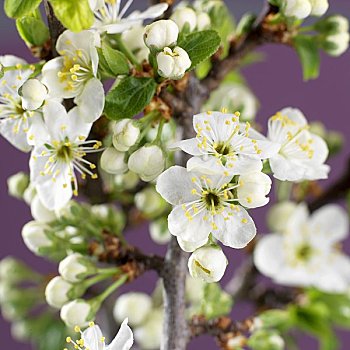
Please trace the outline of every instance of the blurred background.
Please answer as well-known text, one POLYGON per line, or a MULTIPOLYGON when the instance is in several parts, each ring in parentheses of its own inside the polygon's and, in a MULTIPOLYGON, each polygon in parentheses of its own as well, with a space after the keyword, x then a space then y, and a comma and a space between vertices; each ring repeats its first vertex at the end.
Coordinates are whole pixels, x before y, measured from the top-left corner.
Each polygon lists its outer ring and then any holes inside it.
MULTIPOLYGON (((344 134, 346 143, 342 152, 328 161, 332 169, 329 179, 320 184, 324 186, 336 179, 342 172, 350 152, 350 112, 349 108, 350 94, 350 51, 339 58, 332 58, 322 55, 321 75, 317 80, 303 83, 301 68, 296 54, 291 48, 269 45, 259 50, 265 54, 265 61, 247 67, 242 71, 260 102, 257 121, 264 126, 268 118, 281 108, 288 106, 300 108, 310 121, 320 121, 330 130, 340 131, 344 134)), ((17 151, 1 137, 0 145, 0 220, 2 224, 0 250, 0 258, 10 255, 21 259, 41 272, 57 274, 57 267, 33 255, 23 244, 20 233, 23 225, 31 219, 30 211, 25 203, 8 196, 6 180, 11 175, 20 171, 28 171, 28 155, 17 151)), ((13 54, 33 62, 30 52, 17 34, 14 21, 7 18, 1 6, 0 13, 0 55, 13 54)), ((154 245, 149 238, 146 225, 128 234, 128 239, 136 245, 141 246, 149 252, 164 253, 165 247, 154 245)), ((237 20, 246 11, 258 13, 263 4, 263 0, 244 0, 240 1, 226 0, 237 20)), ((3 349, 27 350, 31 349, 29 345, 19 343, 12 339, 9 324, 0 317, 1 341, 3 349)), ((150 273, 128 286, 127 290, 142 290, 148 292, 152 291, 156 280, 154 274, 150 273)), ((225 284, 232 276, 242 257, 242 253, 235 250, 225 250, 230 262, 223 283, 225 284)), ((329 14, 340 13, 350 19, 350 0, 330 0, 329 14)), ((254 209, 251 213, 257 225, 259 233, 266 233, 265 216, 266 208, 254 209)), ((202 337, 191 344, 190 349, 213 349, 217 347, 211 338, 202 337)), ((239 305, 234 307, 233 315, 236 320, 249 314, 249 305, 239 305)), ((315 341, 303 338, 301 348, 309 350, 318 349, 315 341)), ((350 335, 343 331, 338 331, 343 343, 342 350, 349 349, 350 335)), ((136 0, 133 6, 144 9, 147 5, 147 0, 136 0)), ((345 248, 350 254, 350 241, 345 248)))

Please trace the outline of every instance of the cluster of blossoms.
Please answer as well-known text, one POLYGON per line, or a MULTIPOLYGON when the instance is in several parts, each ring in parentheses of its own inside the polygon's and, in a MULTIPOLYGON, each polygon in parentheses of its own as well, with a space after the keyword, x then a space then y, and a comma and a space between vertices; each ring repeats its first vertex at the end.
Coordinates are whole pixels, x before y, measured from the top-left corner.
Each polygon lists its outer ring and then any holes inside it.
POLYGON ((240 113, 209 112, 195 115, 193 121, 196 137, 173 144, 172 148, 179 148, 193 156, 187 163, 187 168, 173 166, 160 175, 157 181, 157 191, 174 207, 168 218, 170 233, 177 237, 179 243, 183 250, 193 253, 189 260, 189 269, 192 276, 202 278, 209 282, 221 280, 226 268, 227 261, 221 249, 214 243, 217 240, 230 247, 238 249, 245 247, 256 235, 256 227, 246 209, 257 208, 265 205, 270 201, 267 197, 271 188, 271 178, 263 172, 263 161, 269 161, 273 176, 282 181, 300 181, 326 178, 329 168, 324 163, 328 155, 327 145, 321 138, 309 132, 306 119, 298 109, 285 108, 269 119, 267 138, 251 128, 250 123, 243 124, 239 121, 240 113))
POLYGON ((286 16, 291 17, 295 17, 299 19, 303 19, 311 15, 314 16, 323 16, 327 11, 329 7, 328 0, 282 0, 281 6, 283 11, 286 16))

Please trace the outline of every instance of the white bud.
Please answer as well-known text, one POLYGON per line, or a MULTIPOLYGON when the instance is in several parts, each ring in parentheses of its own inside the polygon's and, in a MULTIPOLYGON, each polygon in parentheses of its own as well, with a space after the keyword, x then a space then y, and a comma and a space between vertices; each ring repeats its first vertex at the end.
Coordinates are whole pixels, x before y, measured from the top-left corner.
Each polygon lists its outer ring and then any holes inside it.
POLYGON ((35 197, 37 193, 35 187, 31 182, 28 187, 26 189, 23 194, 23 198, 27 205, 30 205, 32 201, 35 197))
POLYGON ((126 318, 128 318, 129 324, 133 327, 139 326, 146 319, 147 315, 151 312, 152 306, 152 301, 151 297, 144 293, 135 293, 129 293, 119 296, 115 304, 113 312, 114 317, 116 321, 120 323, 126 318))
POLYGON ((163 212, 167 205, 165 201, 155 189, 153 186, 152 187, 148 187, 144 189, 136 194, 134 199, 136 208, 140 211, 146 216, 151 218, 157 216, 163 212))
POLYGON ((271 207, 270 208, 267 215, 267 223, 269 228, 272 232, 281 233, 285 231, 288 220, 290 218, 297 207, 296 203, 288 201, 284 201, 276 204, 271 207))
POLYGON ((47 236, 45 232, 46 228, 46 225, 42 223, 34 221, 30 221, 22 227, 22 237, 28 249, 39 256, 41 249, 50 247, 52 246, 52 242, 47 236))
POLYGON ((336 25, 337 27, 337 33, 340 33, 349 32, 349 21, 346 17, 339 15, 334 15, 329 17, 325 20, 328 22, 330 22, 336 25))
POLYGON ((107 205, 102 204, 99 204, 91 206, 91 212, 96 216, 97 216, 102 219, 106 219, 108 216, 110 212, 110 207, 107 205))
POLYGON ((45 294, 46 300, 49 305, 55 308, 59 309, 66 303, 70 300, 69 294, 74 287, 70 282, 66 281, 60 276, 56 276, 48 283, 46 287, 45 294))
POLYGON ((172 20, 176 23, 179 29, 182 30, 187 23, 191 32, 192 31, 196 28, 197 24, 197 16, 194 10, 188 7, 180 7, 174 12, 170 18, 172 20))
POLYGON ((327 11, 329 7, 329 5, 328 0, 309 0, 309 3, 310 1, 312 7, 311 14, 311 15, 318 16, 323 16, 327 11))
POLYGON ((303 19, 307 17, 311 14, 312 8, 311 4, 309 0, 284 0, 284 8, 283 6, 284 14, 288 17, 295 17, 299 19, 303 19))
POLYGON ((46 208, 42 203, 38 195, 36 195, 33 199, 31 203, 31 213, 33 218, 38 222, 46 223, 54 221, 57 217, 55 211, 52 211, 46 208))
POLYGON ((113 130, 113 146, 119 151, 124 152, 126 151, 137 142, 140 134, 140 129, 135 126, 135 121, 128 119, 124 119, 114 124, 113 130))
POLYGON ((222 250, 218 247, 205 246, 200 248, 193 252, 189 259, 188 264, 189 272, 193 278, 199 278, 203 280, 208 283, 217 282, 222 278, 225 272, 228 263, 227 259, 222 250))
POLYGON ((162 330, 163 326, 164 314, 162 309, 156 309, 151 312, 143 324, 139 327, 134 329, 134 333, 135 339, 140 345, 142 349, 146 350, 150 350, 159 349, 160 347, 162 330))
POLYGON ((29 184, 29 177, 26 173, 22 172, 17 173, 11 176, 7 179, 8 191, 9 195, 13 196, 13 197, 21 199, 23 197, 24 193, 27 188, 29 184))
POLYGON ((90 260, 78 253, 69 254, 65 259, 60 262, 58 270, 61 276, 67 281, 74 283, 81 281, 88 276, 97 272, 96 267, 92 264, 90 260))
POLYGON ((35 110, 41 107, 47 97, 48 93, 46 86, 37 79, 29 79, 21 87, 19 92, 22 98, 22 105, 23 109, 28 110, 35 110))
POLYGON ((208 240, 207 238, 202 241, 192 242, 185 241, 178 236, 177 239, 178 243, 182 250, 183 250, 186 252, 193 252, 197 249, 201 247, 206 244, 208 240))
POLYGON ((31 328, 27 322, 20 320, 15 322, 11 325, 11 336, 16 340, 20 342, 28 342, 29 338, 30 340, 31 332, 31 328))
POLYGON ((127 165, 124 160, 126 154, 117 150, 113 147, 109 147, 104 150, 101 156, 101 161, 100 159, 101 167, 102 169, 108 173, 113 174, 122 174, 126 172, 128 168, 127 169, 127 165))
POLYGON ((129 169, 140 176, 141 180, 149 182, 157 178, 163 171, 165 167, 165 158, 163 152, 159 146, 153 145, 145 145, 132 154, 129 159, 128 164, 129 169))
POLYGON ((136 25, 129 29, 123 32, 121 35, 124 42, 127 43, 128 47, 129 50, 134 51, 142 49, 146 47, 144 41, 143 37, 145 28, 144 27, 144 26, 140 24, 136 24, 136 25))
POLYGON ((162 218, 157 220, 150 223, 149 228, 150 235, 153 241, 159 244, 165 244, 169 242, 171 237, 168 227, 167 219, 166 218, 162 218))
POLYGON ((151 51, 147 48, 149 47, 144 47, 137 51, 137 53, 135 54, 138 61, 140 62, 144 61, 148 61, 150 52, 151 51))
POLYGON ((0 304, 2 304, 6 303, 8 299, 11 294, 12 288, 13 290, 13 284, 12 286, 11 281, 7 282, 7 281, 5 282, 2 278, 0 281, 0 304))
POLYGON ((167 78, 176 80, 182 78, 185 73, 191 66, 191 61, 186 51, 180 47, 176 47, 172 50, 170 47, 165 47, 162 52, 158 53, 157 58, 158 72, 161 77, 167 78))
POLYGON ((171 20, 159 20, 145 27, 144 34, 144 40, 146 45, 150 48, 158 49, 162 49, 165 47, 174 45, 178 39, 179 29, 175 22, 171 20))
POLYGON ((337 57, 341 55, 346 52, 349 46, 350 35, 348 32, 344 32, 339 34, 331 35, 326 37, 326 44, 329 43, 325 49, 325 50, 328 54, 332 56, 337 57))
POLYGON ((269 198, 265 197, 270 193, 272 182, 269 176, 261 172, 251 173, 239 176, 239 185, 237 189, 237 194, 239 201, 239 203, 248 208, 253 208, 260 207, 265 205, 269 202, 269 198))
POLYGON ((119 175, 116 175, 114 178, 114 183, 118 186, 122 187, 127 190, 129 190, 135 188, 139 182, 140 179, 139 179, 138 175, 132 172, 133 171, 128 171, 127 173, 119 175))
POLYGON ((197 30, 201 31, 210 27, 211 21, 211 20, 208 14, 204 12, 200 12, 202 13, 197 14, 197 30))
POLYGON ((61 311, 60 316, 67 326, 72 328, 76 326, 83 327, 81 328, 88 326, 89 322, 91 322, 94 317, 92 310, 92 306, 89 303, 82 299, 77 299, 66 304, 62 307, 61 311))

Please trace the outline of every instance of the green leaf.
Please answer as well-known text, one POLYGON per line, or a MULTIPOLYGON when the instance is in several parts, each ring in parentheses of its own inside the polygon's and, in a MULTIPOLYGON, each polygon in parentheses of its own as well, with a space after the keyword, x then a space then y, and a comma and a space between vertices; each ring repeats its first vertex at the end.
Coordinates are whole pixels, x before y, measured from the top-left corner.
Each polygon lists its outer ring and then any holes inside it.
POLYGON ((66 28, 74 32, 78 32, 91 27, 94 22, 94 15, 89 5, 88 0, 49 0, 54 10, 55 15, 66 28))
POLYGON ((192 62, 191 69, 195 68, 197 65, 207 59, 215 53, 218 49, 221 41, 220 37, 216 31, 212 30, 204 30, 206 31, 195 32, 188 35, 183 38, 178 44, 181 47, 186 50, 192 62))
POLYGON ((49 31, 47 27, 44 22, 40 19, 29 16, 25 16, 16 20, 16 24, 18 32, 21 37, 25 42, 29 46, 42 46, 49 38, 49 31))
POLYGON ((149 104, 155 93, 157 85, 153 78, 146 78, 127 77, 123 81, 107 94, 105 105, 105 112, 108 118, 114 120, 125 118, 131 118, 139 113, 149 104))
POLYGON ((128 61, 125 55, 121 52, 117 50, 113 49, 109 46, 104 43, 99 51, 99 57, 103 56, 100 64, 102 69, 111 76, 117 77, 115 76, 127 74, 130 72, 128 61))
POLYGON ((305 81, 312 79, 316 79, 319 75, 320 67, 320 60, 319 49, 316 41, 313 37, 307 36, 296 36, 293 42, 300 59, 302 66, 303 72, 303 76, 305 81))
POLYGON ((5 0, 4 7, 5 12, 8 17, 15 18, 19 18, 24 16, 34 11, 40 5, 41 1, 42 0, 5 0))

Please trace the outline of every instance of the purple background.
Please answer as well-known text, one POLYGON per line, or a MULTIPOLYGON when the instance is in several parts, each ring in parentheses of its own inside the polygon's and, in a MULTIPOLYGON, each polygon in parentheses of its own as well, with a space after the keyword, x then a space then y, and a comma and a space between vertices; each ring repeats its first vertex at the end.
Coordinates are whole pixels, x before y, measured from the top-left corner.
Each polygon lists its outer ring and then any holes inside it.
MULTIPOLYGON (((263 62, 244 69, 244 73, 250 85, 262 104, 257 118, 262 125, 266 125, 267 118, 283 107, 290 106, 300 108, 310 120, 321 120, 329 130, 335 130, 343 132, 346 138, 346 143, 342 153, 328 161, 332 168, 329 181, 336 179, 343 170, 347 156, 350 152, 348 135, 350 134, 350 114, 349 110, 350 88, 350 52, 336 59, 323 55, 321 74, 318 80, 306 83, 303 82, 299 63, 296 54, 289 48, 278 46, 267 46, 260 50, 266 54, 267 59, 263 62)), ((45 272, 55 272, 57 267, 44 263, 43 259, 35 257, 23 244, 20 234, 22 226, 31 219, 29 208, 24 203, 12 198, 7 195, 7 189, 6 180, 10 175, 22 170, 28 171, 28 156, 16 150, 5 141, 0 138, 0 206, 0 222, 2 223, 0 253, 0 258, 10 255, 18 257, 39 270, 45 272)), ((7 19, 1 8, 0 13, 0 54, 14 54, 32 61, 30 53, 18 36, 15 28, 14 21, 7 19)), ((148 238, 147 227, 143 227, 129 234, 129 238, 134 244, 141 245, 150 252, 164 252, 164 247, 155 246, 148 238)), ((20 344, 11 339, 9 324, 0 318, 1 347, 19 350, 29 350, 30 346, 20 344)), ((238 19, 244 10, 258 12, 262 4, 262 0, 245 0, 239 2, 227 1, 238 19)), ((153 291, 155 276, 151 273, 144 276, 130 286, 131 289, 138 290, 153 291)), ((230 261, 228 269, 225 276, 224 283, 230 279, 242 256, 241 252, 225 249, 230 261)), ((341 13, 350 19, 350 2, 343 0, 331 0, 331 7, 329 13, 341 13)), ((216 347, 210 338, 203 337, 191 343, 190 349, 212 349, 216 347)), ((251 211, 260 232, 265 232, 264 215, 267 208, 251 211)), ((234 309, 234 316, 238 319, 244 316, 247 312, 247 307, 243 305, 234 309)), ((317 349, 316 343, 306 338, 303 342, 302 349, 312 350, 317 349)), ((343 331, 339 333, 344 343, 342 350, 347 348, 345 344, 350 342, 350 333, 343 331)), ((145 6, 146 0, 139 0, 135 3, 145 6)), ((349 241, 346 246, 346 250, 350 253, 350 246, 349 241)), ((323 185, 327 184, 326 180, 323 185)))

